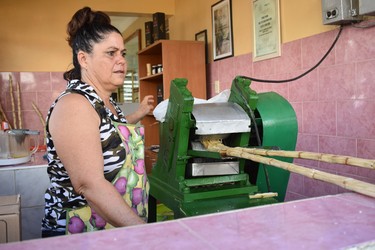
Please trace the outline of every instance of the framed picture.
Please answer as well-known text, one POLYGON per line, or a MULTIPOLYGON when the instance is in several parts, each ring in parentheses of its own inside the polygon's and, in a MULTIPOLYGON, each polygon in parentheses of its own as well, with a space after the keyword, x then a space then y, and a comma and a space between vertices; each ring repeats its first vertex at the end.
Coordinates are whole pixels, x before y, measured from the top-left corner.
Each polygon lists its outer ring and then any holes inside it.
POLYGON ((195 34, 195 40, 198 41, 203 41, 205 46, 205 61, 207 65, 208 61, 208 52, 207 35, 207 30, 202 30, 204 31, 201 31, 195 34))
POLYGON ((253 62, 272 58, 277 57, 281 55, 281 46, 280 25, 279 4, 279 0, 253 0, 253 32, 254 32, 253 36, 254 40, 253 45, 254 45, 253 52, 253 62))
POLYGON ((232 56, 233 56, 233 40, 232 23, 232 19, 231 0, 223 0, 211 6, 212 24, 212 33, 213 55, 213 61, 217 60, 232 56))

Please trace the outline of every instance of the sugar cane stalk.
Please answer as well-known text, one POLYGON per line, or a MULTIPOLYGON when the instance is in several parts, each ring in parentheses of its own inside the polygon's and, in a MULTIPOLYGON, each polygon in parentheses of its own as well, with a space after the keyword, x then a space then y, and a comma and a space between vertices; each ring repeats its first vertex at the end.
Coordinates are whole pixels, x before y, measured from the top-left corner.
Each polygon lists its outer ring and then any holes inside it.
POLYGON ((17 121, 15 111, 15 107, 13 91, 13 80, 11 75, 9 75, 9 88, 11 100, 12 111, 13 119, 14 128, 17 129, 17 121))
POLYGON ((333 174, 328 173, 321 171, 308 168, 294 164, 281 161, 275 159, 249 153, 243 150, 243 148, 235 148, 227 147, 219 142, 206 141, 202 142, 209 151, 219 152, 223 155, 230 156, 247 159, 257 162, 276 167, 314 179, 323 181, 340 186, 340 187, 375 198, 375 185, 354 179, 333 174))
POLYGON ((34 110, 37 114, 39 118, 40 122, 41 122, 44 129, 44 141, 43 139, 44 145, 46 145, 46 141, 45 140, 47 135, 46 132, 46 125, 45 120, 44 120, 41 112, 37 106, 36 106, 34 102, 32 102, 32 106, 34 110))
POLYGON ((252 199, 257 199, 268 198, 277 197, 278 195, 278 193, 273 192, 270 192, 266 193, 258 193, 253 195, 249 195, 249 198, 252 199))
POLYGON ((4 110, 3 109, 1 103, 0 105, 0 112, 5 121, 8 123, 9 127, 9 129, 12 129, 12 127, 8 119, 4 110))
POLYGON ((17 84, 17 90, 16 88, 18 101, 17 103, 18 111, 18 128, 22 129, 22 121, 21 106, 21 102, 20 89, 20 85, 18 81, 17 80, 16 86, 17 84))
POLYGON ((349 165, 367 168, 375 170, 375 160, 372 160, 346 156, 330 154, 299 151, 291 151, 275 150, 271 150, 255 148, 242 148, 240 149, 246 152, 258 155, 269 156, 276 156, 296 158, 314 160, 330 163, 349 165))

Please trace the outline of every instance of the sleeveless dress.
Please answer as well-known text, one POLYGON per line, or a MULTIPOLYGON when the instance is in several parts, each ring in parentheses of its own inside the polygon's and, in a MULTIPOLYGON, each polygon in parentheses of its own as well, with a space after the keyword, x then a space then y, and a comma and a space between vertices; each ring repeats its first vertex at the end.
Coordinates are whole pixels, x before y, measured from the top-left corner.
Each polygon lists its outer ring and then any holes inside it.
MULTIPOLYGON (((108 109, 104 105, 104 103, 91 86, 79 80, 73 80, 68 83, 67 88, 55 101, 51 106, 47 115, 46 123, 47 141, 47 152, 48 166, 47 170, 50 180, 50 185, 46 191, 45 196, 45 215, 42 221, 42 232, 55 232, 63 234, 66 230, 66 226, 67 210, 80 208, 86 206, 87 202, 84 197, 74 191, 70 178, 55 149, 53 139, 49 131, 48 123, 52 112, 57 102, 64 96, 68 94, 74 93, 82 95, 87 99, 98 114, 101 120, 99 128, 104 162, 104 176, 111 183, 122 168, 126 161, 129 150, 127 143, 124 143, 124 138, 119 130, 122 124, 127 124, 126 119, 122 111, 112 99, 110 100, 115 108, 118 115, 116 116, 108 109)), ((147 222, 148 209, 147 204, 149 187, 146 172, 142 171, 137 177, 142 180, 140 185, 142 190, 141 196, 141 200, 134 205, 130 199, 125 199, 129 206, 142 218, 147 222)))

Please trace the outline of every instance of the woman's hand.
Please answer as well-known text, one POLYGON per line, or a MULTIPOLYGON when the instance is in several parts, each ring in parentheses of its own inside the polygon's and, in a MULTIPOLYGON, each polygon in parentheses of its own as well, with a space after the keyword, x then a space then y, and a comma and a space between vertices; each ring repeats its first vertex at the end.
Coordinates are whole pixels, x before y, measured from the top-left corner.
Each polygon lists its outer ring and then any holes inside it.
POLYGON ((153 103, 154 103, 154 99, 153 95, 148 95, 144 97, 144 98, 140 104, 138 110, 142 116, 142 118, 150 112, 154 108, 153 103))
POLYGON ((154 98, 153 95, 146 95, 140 104, 137 110, 133 113, 127 116, 126 118, 129 124, 134 124, 138 122, 145 116, 153 110, 154 106, 153 107, 154 102, 154 98))

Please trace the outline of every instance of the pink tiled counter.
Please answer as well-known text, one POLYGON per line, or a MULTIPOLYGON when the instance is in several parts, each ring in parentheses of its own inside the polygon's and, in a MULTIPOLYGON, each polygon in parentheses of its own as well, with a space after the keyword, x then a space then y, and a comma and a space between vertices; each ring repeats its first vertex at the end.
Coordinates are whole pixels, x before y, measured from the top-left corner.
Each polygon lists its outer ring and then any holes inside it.
POLYGON ((0 249, 9 249, 13 250, 26 249, 163 249, 345 249, 351 246, 365 243, 375 245, 375 199, 353 193, 345 193, 277 204, 219 213, 145 225, 77 235, 27 241, 0 245, 0 249))

